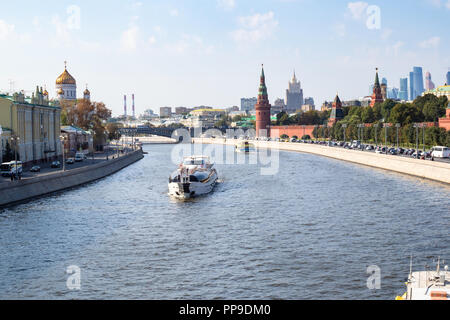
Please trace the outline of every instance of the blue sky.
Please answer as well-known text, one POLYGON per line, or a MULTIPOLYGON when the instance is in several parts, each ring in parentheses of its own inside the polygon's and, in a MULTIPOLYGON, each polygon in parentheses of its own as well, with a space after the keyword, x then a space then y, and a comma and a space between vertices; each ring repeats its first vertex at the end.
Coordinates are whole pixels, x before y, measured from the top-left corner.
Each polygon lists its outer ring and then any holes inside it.
POLYGON ((103 101, 117 114, 122 112, 123 94, 135 93, 138 114, 149 108, 159 111, 160 106, 184 106, 207 105, 222 107, 239 105, 241 97, 251 97, 257 94, 261 62, 265 65, 270 100, 283 97, 294 68, 302 84, 305 96, 312 96, 319 106, 326 100, 332 100, 337 91, 343 100, 367 95, 369 85, 374 81, 374 68, 379 66, 381 76, 387 78, 390 86, 399 87, 399 77, 406 77, 414 65, 423 66, 424 72, 430 71, 436 85, 443 85, 450 63, 450 0, 343 1, 337 0, 257 0, 113 1, 18 1, 2 3, 0 15, 0 49, 2 53, 0 73, 0 90, 10 90, 10 80, 14 80, 14 89, 30 91, 37 85, 46 85, 51 95, 55 95, 55 79, 63 70, 65 59, 72 75, 77 79, 79 96, 88 82, 94 100, 103 101))

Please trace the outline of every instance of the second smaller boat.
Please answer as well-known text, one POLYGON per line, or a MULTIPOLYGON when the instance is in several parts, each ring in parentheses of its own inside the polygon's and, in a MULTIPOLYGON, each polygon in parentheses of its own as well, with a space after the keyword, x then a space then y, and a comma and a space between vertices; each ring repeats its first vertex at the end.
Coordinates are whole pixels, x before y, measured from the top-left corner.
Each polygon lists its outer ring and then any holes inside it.
POLYGON ((237 152, 246 153, 251 153, 256 151, 254 144, 250 143, 247 141, 237 144, 235 148, 237 152))

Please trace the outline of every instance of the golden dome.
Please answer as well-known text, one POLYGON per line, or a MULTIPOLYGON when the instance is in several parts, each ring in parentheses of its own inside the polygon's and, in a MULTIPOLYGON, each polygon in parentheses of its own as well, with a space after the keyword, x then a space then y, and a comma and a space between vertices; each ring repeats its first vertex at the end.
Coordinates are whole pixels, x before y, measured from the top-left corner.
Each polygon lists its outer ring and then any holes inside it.
POLYGON ((48 92, 46 89, 43 93, 44 96, 48 96, 48 92))
POLYGON ((61 88, 60 88, 57 93, 59 95, 64 95, 64 90, 61 88))
POLYGON ((76 84, 76 80, 71 76, 67 70, 66 66, 65 69, 63 73, 57 78, 56 83, 58 85, 64 84, 68 84, 75 85, 76 84))

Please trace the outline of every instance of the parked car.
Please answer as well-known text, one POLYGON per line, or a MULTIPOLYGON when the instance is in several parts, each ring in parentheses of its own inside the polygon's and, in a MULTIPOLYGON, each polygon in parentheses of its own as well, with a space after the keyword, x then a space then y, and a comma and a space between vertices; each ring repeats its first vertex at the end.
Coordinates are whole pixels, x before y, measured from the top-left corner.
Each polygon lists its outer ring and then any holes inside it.
POLYGON ((37 166, 33 166, 30 170, 30 172, 39 172, 41 171, 41 167, 36 165, 37 166))
POLYGON ((61 165, 62 164, 58 161, 53 161, 51 164, 51 168, 59 168, 61 165))
POLYGON ((75 159, 73 158, 69 158, 65 161, 67 162, 65 163, 70 165, 75 163, 75 159))

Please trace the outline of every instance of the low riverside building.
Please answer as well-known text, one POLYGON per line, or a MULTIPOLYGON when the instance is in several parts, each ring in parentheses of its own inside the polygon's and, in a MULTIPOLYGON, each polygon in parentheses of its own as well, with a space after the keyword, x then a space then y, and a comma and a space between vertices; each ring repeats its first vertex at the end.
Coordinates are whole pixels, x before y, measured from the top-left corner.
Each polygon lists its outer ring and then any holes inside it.
POLYGON ((25 164, 34 163, 40 161, 49 161, 61 155, 60 128, 60 118, 61 110, 59 106, 50 104, 48 97, 48 92, 41 87, 36 89, 31 98, 26 96, 22 93, 16 93, 12 96, 4 95, 0 95, 0 124, 3 129, 4 140, 2 146, 4 151, 6 147, 6 141, 8 141, 13 152, 16 150, 18 155, 18 159, 25 164), (18 137, 17 142, 11 141, 11 137, 18 137))
POLYGON ((64 138, 64 151, 66 156, 75 156, 76 152, 81 152, 85 154, 89 154, 94 152, 93 139, 93 135, 89 132, 75 126, 63 126, 61 129, 61 134, 64 138))
POLYGON ((214 127, 215 123, 220 120, 222 116, 226 115, 226 110, 222 109, 198 109, 190 112, 187 118, 180 122, 187 127, 191 127, 198 128, 200 127, 205 128, 210 128, 214 127))

